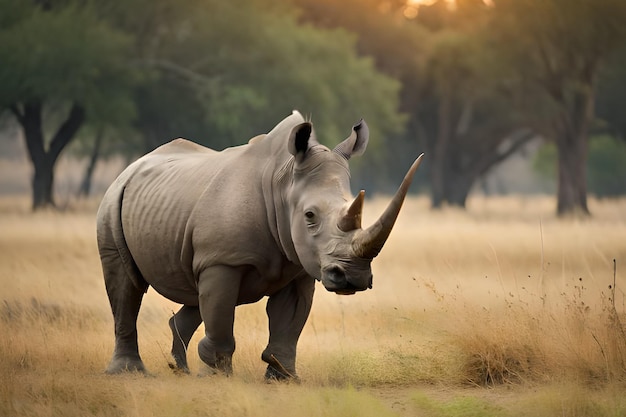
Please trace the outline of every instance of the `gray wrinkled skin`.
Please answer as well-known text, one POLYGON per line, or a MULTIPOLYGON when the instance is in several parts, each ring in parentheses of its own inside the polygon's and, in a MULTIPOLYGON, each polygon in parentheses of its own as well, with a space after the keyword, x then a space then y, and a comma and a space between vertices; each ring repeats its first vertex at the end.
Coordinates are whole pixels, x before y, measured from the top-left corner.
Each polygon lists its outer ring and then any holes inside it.
POLYGON ((212 370, 231 374, 235 342, 233 335, 234 310, 237 305, 255 302, 266 296, 270 337, 261 359, 268 364, 266 378, 295 378, 296 344, 310 311, 316 278, 328 290, 344 295, 372 287, 371 261, 380 249, 360 227, 360 199, 351 210, 348 159, 364 151, 368 140, 367 126, 362 122, 354 127, 351 136, 331 151, 317 142, 311 125, 296 111, 267 134, 256 137, 247 144, 217 152, 183 139, 174 140, 137 160, 120 175, 105 194, 97 215, 97 236, 106 287, 115 321, 115 351, 106 372, 145 371, 138 349, 136 321, 143 295, 150 286, 163 296, 184 306, 168 321, 173 334, 172 353, 176 369, 187 372, 186 348, 195 330, 204 321, 205 336, 198 345, 199 356, 212 370))

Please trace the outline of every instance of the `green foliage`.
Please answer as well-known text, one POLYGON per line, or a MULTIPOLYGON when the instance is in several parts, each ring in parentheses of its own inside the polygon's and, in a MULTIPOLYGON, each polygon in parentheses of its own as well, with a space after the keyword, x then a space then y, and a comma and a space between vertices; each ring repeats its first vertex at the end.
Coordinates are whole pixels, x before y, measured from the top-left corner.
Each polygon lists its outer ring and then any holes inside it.
POLYGON ((475 40, 463 33, 455 30, 442 30, 433 35, 431 40, 429 57, 425 71, 439 89, 438 95, 447 95, 453 92, 461 97, 470 93, 477 87, 475 84, 479 77, 482 65, 480 58, 480 45, 475 40))
MULTIPOLYGON (((593 137, 590 141, 587 168, 587 179, 590 192, 599 197, 613 197, 626 194, 626 159, 626 143, 610 136, 604 135, 593 137)), ((556 179, 557 155, 556 146, 552 143, 547 143, 540 148, 533 161, 533 169, 540 177, 550 180, 556 179)))
POLYGON ((151 146, 178 136, 186 136, 216 147, 242 143, 252 136, 266 131, 295 108, 312 116, 322 140, 335 144, 348 135, 351 124, 363 116, 371 123, 374 148, 380 137, 403 130, 403 119, 397 112, 399 83, 377 72, 370 59, 356 56, 354 38, 345 31, 320 29, 299 25, 291 8, 260 0, 251 0, 237 4, 218 1, 173 0, 94 3, 68 1, 45 10, 33 4, 21 3, 21 7, 12 7, 15 2, 2 0, 0 6, 3 26, 0 32, 0 88, 1 106, 6 108, 33 98, 45 99, 49 104, 79 102, 87 108, 90 124, 126 124, 138 115, 137 125, 151 146))
MULTIPOLYGON (((216 0, 68 0, 49 2, 0 0, 0 107, 2 111, 34 99, 43 100, 47 119, 58 125, 65 110, 75 102, 87 110, 87 136, 105 127, 109 138, 118 134, 126 152, 143 153, 174 137, 186 137, 218 149, 237 144, 266 131, 296 108, 312 118, 321 141, 333 145, 348 135, 350 125, 363 116, 371 128, 370 150, 356 166, 376 167, 355 175, 381 187, 380 177, 401 176, 416 153, 426 151, 431 165, 438 140, 449 142, 442 162, 448 183, 458 187, 463 178, 469 185, 500 158, 489 157, 512 132, 530 129, 556 139, 555 120, 585 120, 575 112, 581 99, 594 96, 602 126, 615 135, 623 135, 623 91, 626 63, 624 51, 626 2, 619 0, 494 0, 492 7, 479 0, 458 0, 456 10, 448 9, 443 1, 421 8, 415 20, 402 17, 406 3, 399 0, 292 0, 280 3, 269 0, 220 1, 216 0)), ((610 178, 589 176, 600 196, 615 193, 610 178)), ((544 170, 556 160, 545 159, 544 170)))
POLYGON ((588 64, 600 62, 614 48, 620 45, 626 35, 623 19, 626 14, 626 4, 621 0, 552 0, 548 1, 528 0, 496 0, 496 26, 503 42, 509 46, 508 52, 527 63, 526 70, 539 77, 536 81, 551 82, 550 77, 561 76, 561 82, 574 82, 578 79, 587 79, 595 69, 588 64))
POLYGON ((44 100, 50 104, 78 102, 85 107, 93 120, 103 118, 116 121, 127 120, 132 117, 133 105, 128 98, 128 89, 135 79, 127 64, 130 42, 129 36, 113 29, 99 18, 91 7, 71 3, 67 6, 47 11, 22 1, 21 7, 14 8, 14 2, 4 0, 0 4, 0 12, 5 24, 0 27, 0 85, 0 108, 5 108, 33 100, 44 100))
MULTIPOLYGON (((195 118, 196 134, 193 139, 217 148, 240 143, 257 134, 266 132, 276 123, 295 109, 312 116, 320 139, 327 143, 336 143, 348 135, 351 124, 364 116, 372 125, 373 148, 384 135, 403 130, 403 120, 397 110, 399 83, 378 73, 369 59, 357 56, 353 37, 342 30, 322 30, 298 24, 293 14, 287 9, 266 8, 265 2, 248 0, 245 5, 214 1, 203 2, 178 30, 185 34, 161 38, 159 55, 152 60, 161 69, 160 78, 155 81, 158 85, 169 84, 168 88, 173 95, 189 95, 184 101, 195 101, 203 115, 195 118), (188 72, 173 71, 172 63, 188 72)), ((177 103, 179 111, 171 107, 167 113, 171 123, 177 118, 185 118, 187 109, 197 111, 191 105, 181 106, 177 103)), ((161 117, 168 103, 152 100, 148 105, 153 107, 153 118, 161 117)))
MULTIPOLYGON (((492 28, 496 35, 494 45, 500 51, 502 60, 508 62, 517 83, 515 106, 523 113, 525 123, 541 134, 554 140, 567 140, 566 136, 574 132, 587 142, 585 128, 596 116, 583 103, 595 100, 602 104, 603 110, 614 121, 618 120, 610 101, 598 96, 611 94, 611 90, 601 89, 596 91, 597 82, 605 65, 609 63, 612 68, 605 70, 605 80, 615 74, 616 68, 622 68, 626 61, 610 60, 626 41, 626 26, 622 23, 626 17, 626 3, 621 0, 551 0, 547 1, 529 0, 495 0, 492 28)), ((610 84, 617 86, 624 83, 613 79, 610 84)))

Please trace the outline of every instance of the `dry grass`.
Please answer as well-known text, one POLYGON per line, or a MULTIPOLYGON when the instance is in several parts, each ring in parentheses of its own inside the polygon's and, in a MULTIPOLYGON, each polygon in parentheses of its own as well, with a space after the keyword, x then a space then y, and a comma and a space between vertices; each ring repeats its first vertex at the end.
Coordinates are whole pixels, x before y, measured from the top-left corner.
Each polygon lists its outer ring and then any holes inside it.
MULTIPOLYGON (((70 211, 29 214, 27 200, 0 198, 0 416, 128 416, 290 415, 545 416, 617 416, 626 414, 626 339, 624 335, 626 246, 626 201, 591 201, 592 220, 555 220, 552 198, 471 199, 467 213, 450 209, 431 213, 426 199, 409 199, 386 247, 374 263, 374 290, 350 297, 340 297, 318 288, 312 313, 299 344, 300 385, 263 384, 264 367, 259 357, 268 337, 263 303, 238 308, 235 332, 238 345, 234 360, 234 378, 174 376, 167 367, 170 338, 167 320, 177 306, 149 291, 139 318, 139 343, 144 362, 154 377, 127 375, 111 377, 102 374, 113 348, 112 321, 104 289, 95 242, 94 217, 96 202, 87 202, 70 211), (614 282, 613 259, 617 266, 614 282)), ((365 223, 374 219, 387 199, 366 201, 365 223)), ((194 373, 202 369, 195 347, 200 335, 199 331, 190 344, 190 366, 194 373)))

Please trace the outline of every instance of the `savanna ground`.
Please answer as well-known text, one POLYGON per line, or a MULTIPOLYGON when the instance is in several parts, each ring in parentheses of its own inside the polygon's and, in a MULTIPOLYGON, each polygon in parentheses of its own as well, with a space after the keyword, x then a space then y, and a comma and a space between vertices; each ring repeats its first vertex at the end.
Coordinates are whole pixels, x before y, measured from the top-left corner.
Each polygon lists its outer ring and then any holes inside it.
MULTIPOLYGON (((152 376, 132 375, 108 376, 103 373, 114 347, 112 319, 106 298, 95 240, 95 201, 73 205, 71 211, 30 214, 26 199, 0 198, 0 416, 443 416, 626 416, 626 316, 626 201, 589 201, 595 217, 585 220, 557 220, 553 215, 554 201, 548 197, 483 199, 471 198, 468 211, 430 212, 426 198, 409 198, 386 247, 374 263, 374 290, 346 297, 329 294, 318 284, 313 310, 299 343, 298 366, 301 384, 264 383, 260 355, 268 336, 263 302, 238 308, 235 331, 237 340, 233 377, 197 377, 203 369, 195 350, 202 328, 193 337, 189 352, 191 376, 174 375, 169 368, 170 331, 166 323, 176 306, 149 290, 138 321, 140 352, 152 376)), ((365 225, 379 214, 386 201, 385 197, 366 201, 365 225)))

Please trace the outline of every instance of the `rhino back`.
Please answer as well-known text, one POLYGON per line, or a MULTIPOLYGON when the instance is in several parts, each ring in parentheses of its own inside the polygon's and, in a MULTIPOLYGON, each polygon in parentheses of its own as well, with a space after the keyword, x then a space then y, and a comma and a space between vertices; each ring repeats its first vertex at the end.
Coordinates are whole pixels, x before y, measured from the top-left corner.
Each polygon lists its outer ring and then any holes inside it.
MULTIPOLYGON (((176 302, 193 305, 197 302, 197 281, 200 271, 213 265, 251 266, 254 278, 261 279, 261 275, 277 275, 281 262, 279 250, 272 248, 272 236, 267 226, 263 192, 260 182, 266 159, 242 146, 218 152, 195 149, 187 143, 180 143, 167 147, 162 147, 142 158, 125 188, 121 211, 124 233, 130 253, 146 281, 160 293, 176 302)), ((259 291, 266 287, 260 282, 259 291)))

